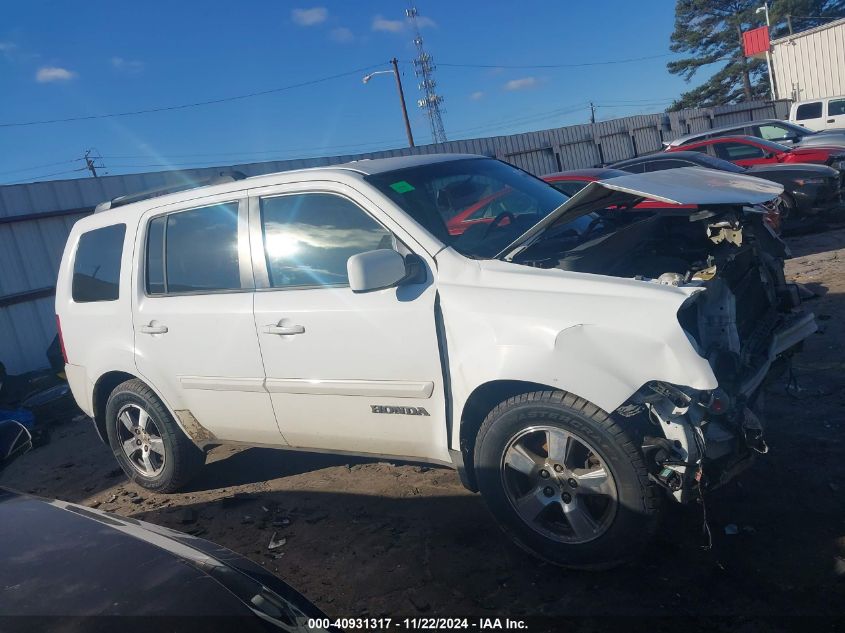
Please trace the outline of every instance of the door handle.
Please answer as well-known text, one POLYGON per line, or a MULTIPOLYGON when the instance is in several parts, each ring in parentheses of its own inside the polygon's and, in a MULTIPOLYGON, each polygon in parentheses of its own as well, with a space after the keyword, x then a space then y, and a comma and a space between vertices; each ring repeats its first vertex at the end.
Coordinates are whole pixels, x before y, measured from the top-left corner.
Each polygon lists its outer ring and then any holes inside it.
POLYGON ((305 327, 301 325, 294 325, 284 326, 271 324, 264 327, 264 331, 265 333, 277 335, 293 335, 300 334, 305 332, 305 327))
POLYGON ((168 327, 163 325, 157 324, 153 320, 150 324, 146 325, 140 327, 140 332, 147 334, 164 334, 168 332, 168 327))
POLYGON ((831 118, 829 119, 827 119, 827 123, 834 123, 835 121, 835 119, 831 118))

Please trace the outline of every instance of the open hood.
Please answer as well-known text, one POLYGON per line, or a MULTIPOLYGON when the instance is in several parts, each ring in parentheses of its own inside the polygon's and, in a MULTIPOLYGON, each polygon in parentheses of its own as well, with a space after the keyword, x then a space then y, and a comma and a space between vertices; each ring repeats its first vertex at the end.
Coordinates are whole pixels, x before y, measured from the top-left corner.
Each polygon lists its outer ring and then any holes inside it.
POLYGON ((522 250, 534 242, 550 227, 566 223, 589 213, 602 210, 612 206, 633 207, 646 198, 679 205, 755 205, 768 202, 783 192, 783 186, 761 178, 697 167, 686 167, 643 174, 633 174, 590 183, 565 203, 549 214, 501 251, 496 257, 510 259, 517 249, 522 250))

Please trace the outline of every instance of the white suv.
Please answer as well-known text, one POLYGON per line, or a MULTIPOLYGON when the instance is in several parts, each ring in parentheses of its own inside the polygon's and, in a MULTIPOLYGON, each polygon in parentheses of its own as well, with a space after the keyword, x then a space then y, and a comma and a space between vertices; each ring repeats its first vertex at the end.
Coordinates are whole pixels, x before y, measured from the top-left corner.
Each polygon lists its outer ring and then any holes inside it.
POLYGON ((783 281, 783 246, 762 220, 781 185, 733 174, 688 168, 593 183, 571 199, 531 175, 494 159, 475 156, 437 155, 375 160, 219 182, 201 187, 114 200, 73 226, 57 281, 56 310, 73 394, 130 478, 153 491, 175 491, 200 469, 208 447, 229 443, 396 457, 455 466, 468 489, 480 490, 497 521, 519 544, 555 564, 598 567, 615 564, 635 553, 654 527, 661 496, 685 501, 727 479, 755 451, 765 451, 761 425, 752 410, 768 370, 815 329, 813 317, 799 311, 796 291, 783 281), (629 210, 647 195, 669 203, 667 213, 639 214, 629 210))

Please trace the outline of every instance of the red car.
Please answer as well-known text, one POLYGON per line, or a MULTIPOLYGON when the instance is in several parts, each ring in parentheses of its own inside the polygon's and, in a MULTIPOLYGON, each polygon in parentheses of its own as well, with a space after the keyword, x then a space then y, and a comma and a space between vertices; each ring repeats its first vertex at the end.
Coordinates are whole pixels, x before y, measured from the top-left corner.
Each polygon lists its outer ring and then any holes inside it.
POLYGON ((832 166, 841 172, 845 171, 845 151, 840 147, 815 146, 790 148, 777 143, 750 136, 731 136, 704 140, 677 147, 668 148, 666 152, 679 151, 699 151, 744 166, 778 163, 812 163, 832 166))

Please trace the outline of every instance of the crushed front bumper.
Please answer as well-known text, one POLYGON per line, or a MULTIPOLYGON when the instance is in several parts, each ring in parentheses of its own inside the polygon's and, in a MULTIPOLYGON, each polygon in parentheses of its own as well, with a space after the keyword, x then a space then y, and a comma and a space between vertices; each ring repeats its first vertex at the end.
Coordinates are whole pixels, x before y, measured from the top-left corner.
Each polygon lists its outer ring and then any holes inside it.
POLYGON ((791 352, 818 329, 812 313, 798 313, 772 333, 765 355, 755 370, 743 380, 736 393, 715 395, 719 390, 706 394, 663 383, 649 385, 640 401, 653 425, 659 427, 662 437, 645 437, 643 448, 652 481, 664 487, 678 502, 686 502, 700 495, 702 491, 715 489, 729 481, 750 464, 754 456, 768 451, 764 436, 764 426, 759 413, 759 391, 776 361, 791 352))

